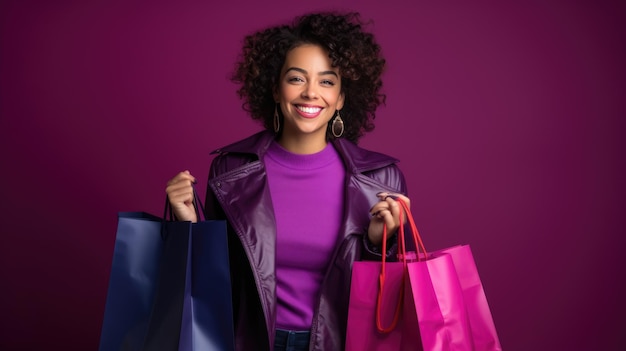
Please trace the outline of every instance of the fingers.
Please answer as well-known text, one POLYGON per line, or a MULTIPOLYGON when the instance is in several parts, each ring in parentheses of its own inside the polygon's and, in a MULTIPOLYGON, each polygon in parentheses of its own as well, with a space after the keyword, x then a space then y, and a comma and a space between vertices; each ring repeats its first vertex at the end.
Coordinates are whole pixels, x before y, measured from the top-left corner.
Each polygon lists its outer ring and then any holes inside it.
POLYGON ((193 183, 196 183, 196 179, 192 176, 188 170, 187 170, 177 174, 175 177, 168 181, 167 186, 168 184, 168 187, 177 183, 181 181, 189 181, 193 183))
POLYGON ((370 210, 370 214, 374 217, 378 217, 382 219, 387 214, 391 214, 394 218, 398 219, 401 212, 401 208, 397 200, 402 199, 410 207, 410 199, 404 195, 395 193, 382 192, 377 194, 377 197, 381 200, 373 206, 370 210))
POLYGON ((193 222, 197 220, 195 213, 195 209, 193 205, 194 196, 192 184, 196 182, 196 178, 191 175, 189 171, 180 172, 180 173, 167 182, 166 192, 171 205, 177 218, 181 220, 189 220, 193 222))
POLYGON ((384 219, 388 216, 395 217, 399 217, 400 207, 398 203, 392 199, 388 199, 379 201, 371 208, 370 212, 371 216, 380 219, 384 219))
POLYGON ((404 195, 402 194, 396 193, 382 192, 377 194, 377 195, 381 200, 386 201, 391 201, 395 202, 396 200, 401 199, 410 206, 410 199, 404 195))
POLYGON ((404 195, 395 193, 382 192, 377 194, 379 201, 369 210, 372 217, 368 231, 369 237, 372 243, 376 243, 382 240, 383 224, 387 227, 388 233, 394 233, 400 227, 400 218, 401 214, 404 222, 406 219, 406 215, 402 209, 400 203, 397 201, 401 199, 410 207, 410 199, 404 195))
POLYGON ((189 192, 193 193, 192 183, 196 183, 196 178, 192 176, 189 171, 185 171, 179 173, 173 178, 167 182, 166 192, 170 198, 176 197, 189 192))

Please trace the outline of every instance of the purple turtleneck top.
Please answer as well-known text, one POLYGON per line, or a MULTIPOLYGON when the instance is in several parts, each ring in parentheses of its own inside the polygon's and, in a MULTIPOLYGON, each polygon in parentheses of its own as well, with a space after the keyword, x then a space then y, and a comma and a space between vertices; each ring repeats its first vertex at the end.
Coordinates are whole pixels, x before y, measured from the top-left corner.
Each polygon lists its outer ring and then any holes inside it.
POLYGON ((339 232, 343 215, 345 169, 338 153, 330 143, 319 153, 302 155, 291 153, 280 146, 276 141, 269 148, 264 159, 270 192, 275 213, 277 234, 276 245, 277 311, 276 327, 281 329, 296 330, 309 330, 312 322, 314 308, 318 301, 320 287, 335 247, 339 240, 339 232))

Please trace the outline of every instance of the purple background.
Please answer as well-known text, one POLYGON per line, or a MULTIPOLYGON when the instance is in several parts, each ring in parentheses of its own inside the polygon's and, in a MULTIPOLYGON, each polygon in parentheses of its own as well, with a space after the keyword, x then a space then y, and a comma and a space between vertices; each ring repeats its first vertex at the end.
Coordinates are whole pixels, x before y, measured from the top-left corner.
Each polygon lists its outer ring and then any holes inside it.
POLYGON ((616 1, 526 1, 508 5, 501 1, 344 1, 275 1, 271 9, 264 1, 234 0, 218 2, 152 2, 149 6, 130 1, 3 1, 0 7, 0 131, 2 220, 0 258, 0 349, 40 349, 93 350, 97 348, 109 274, 118 211, 162 212, 165 182, 178 171, 188 169, 200 179, 200 190, 204 192, 211 150, 260 130, 241 110, 233 84, 227 81, 244 35, 255 29, 282 22, 307 11, 325 9, 353 9, 374 20, 373 28, 389 62, 384 87, 388 105, 379 111, 376 130, 362 140, 362 146, 398 156, 408 181, 414 214, 428 248, 437 249, 460 243, 471 243, 504 350, 621 350, 626 349, 624 235, 626 76, 626 5, 616 1))

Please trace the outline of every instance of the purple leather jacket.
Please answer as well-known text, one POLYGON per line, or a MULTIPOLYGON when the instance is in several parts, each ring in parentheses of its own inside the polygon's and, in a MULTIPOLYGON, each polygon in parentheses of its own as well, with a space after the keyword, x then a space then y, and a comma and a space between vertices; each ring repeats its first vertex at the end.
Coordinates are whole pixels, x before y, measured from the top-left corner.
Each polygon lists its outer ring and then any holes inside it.
MULTIPOLYGON (((273 208, 267 183, 263 157, 274 137, 273 133, 264 131, 213 152, 218 154, 211 164, 205 204, 207 219, 224 219, 228 220, 229 244, 235 326, 236 350, 273 350, 275 327, 276 300, 275 257, 275 225, 273 208)), ((315 310, 311 329, 310 350, 343 350, 345 343, 352 262, 363 259, 380 259, 380 255, 368 242, 366 233, 370 221, 369 210, 378 200, 376 194, 382 190, 406 194, 406 185, 403 175, 396 165, 397 160, 382 154, 365 150, 346 140, 338 139, 332 142, 346 165, 345 202, 344 219, 341 231, 342 241, 337 245, 325 275, 318 304, 315 310)))

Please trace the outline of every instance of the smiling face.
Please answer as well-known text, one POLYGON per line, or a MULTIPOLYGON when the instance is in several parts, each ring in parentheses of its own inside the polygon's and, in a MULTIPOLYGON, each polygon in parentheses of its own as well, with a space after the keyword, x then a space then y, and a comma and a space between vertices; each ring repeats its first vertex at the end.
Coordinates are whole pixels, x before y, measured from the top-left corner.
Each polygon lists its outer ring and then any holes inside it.
POLYGON ((331 62, 326 51, 318 45, 306 44, 297 47, 288 52, 282 69, 278 86, 274 98, 280 105, 284 117, 282 137, 279 141, 284 147, 293 152, 313 152, 320 151, 326 144, 326 132, 328 123, 335 113, 343 107, 344 97, 341 91, 341 79, 337 68, 331 66, 331 62))

